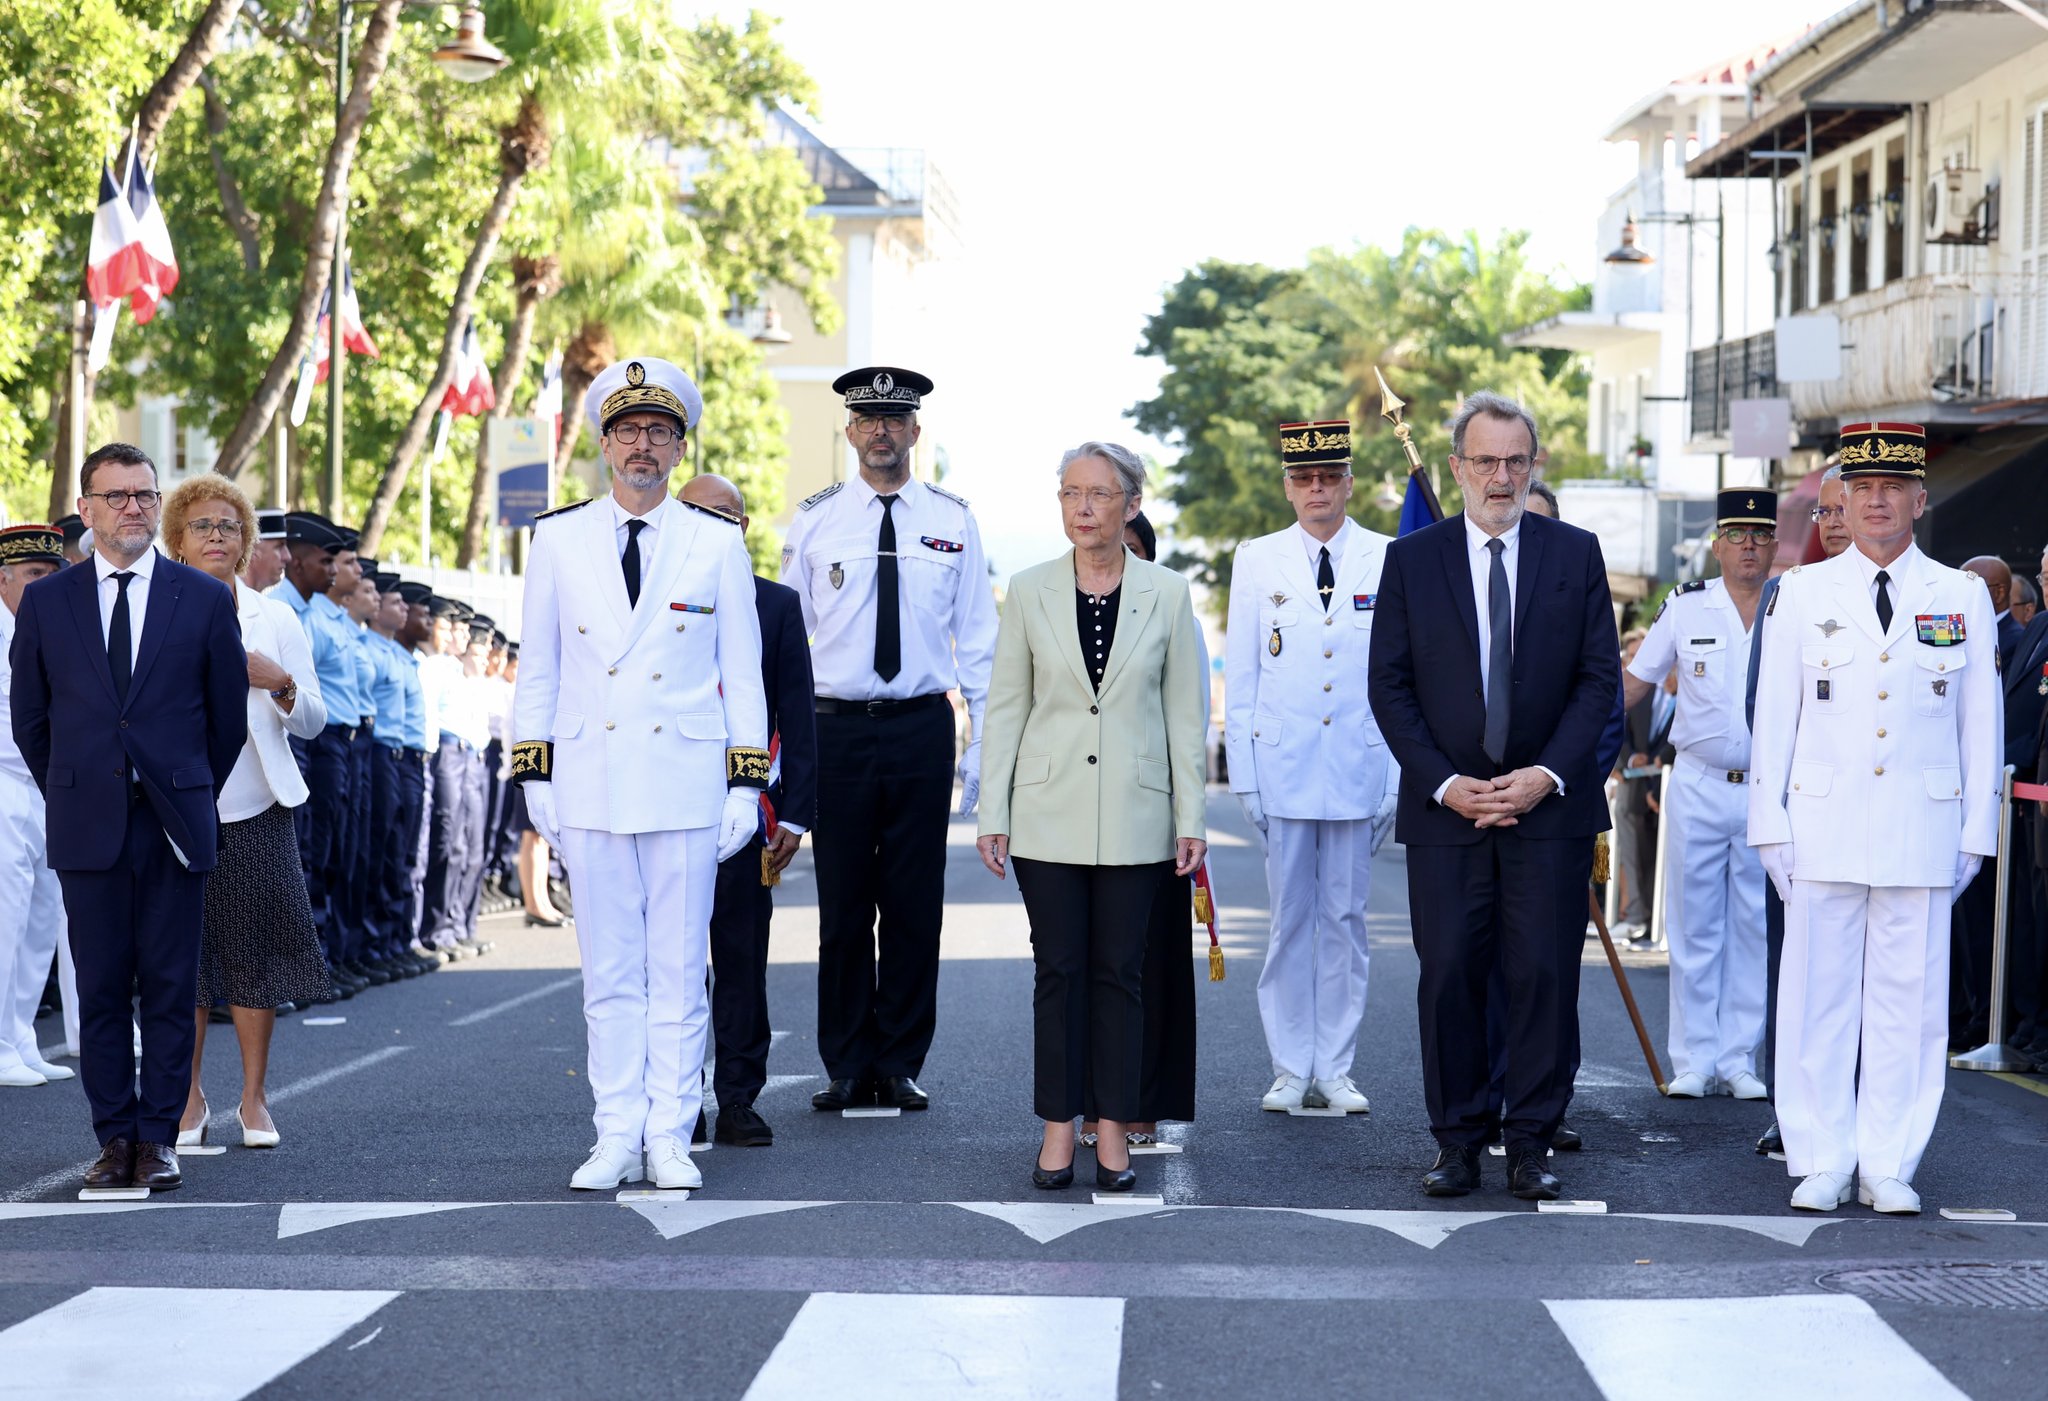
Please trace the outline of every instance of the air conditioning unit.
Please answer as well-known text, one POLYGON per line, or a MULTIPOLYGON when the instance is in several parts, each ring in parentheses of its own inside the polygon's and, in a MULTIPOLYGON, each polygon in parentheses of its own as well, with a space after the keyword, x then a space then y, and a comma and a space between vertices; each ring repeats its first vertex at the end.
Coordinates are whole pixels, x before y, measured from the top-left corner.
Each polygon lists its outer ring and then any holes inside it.
POLYGON ((1930 242, 1979 242, 1976 224, 1984 198, 1984 179, 1981 170, 1950 166, 1936 171, 1930 183, 1925 201, 1926 235, 1930 242))

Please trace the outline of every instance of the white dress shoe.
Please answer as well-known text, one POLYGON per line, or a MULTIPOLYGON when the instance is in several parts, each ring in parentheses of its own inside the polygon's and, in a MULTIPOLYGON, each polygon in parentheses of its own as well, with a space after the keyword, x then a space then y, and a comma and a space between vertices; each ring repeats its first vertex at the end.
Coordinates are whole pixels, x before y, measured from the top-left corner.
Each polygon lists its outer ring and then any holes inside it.
POLYGON ((1281 1112, 1303 1107, 1309 1083, 1304 1077, 1283 1073, 1276 1078, 1268 1092, 1262 1097, 1261 1108, 1266 1111, 1281 1112))
POLYGON ((37 1056, 24 1057, 24 1063, 32 1070, 42 1075, 46 1081, 53 1082, 65 1081, 75 1078, 76 1072, 70 1068, 53 1064, 37 1056))
POLYGON ((1701 1099, 1714 1093, 1714 1082, 1697 1072, 1687 1072, 1673 1079, 1667 1086, 1666 1095, 1671 1098, 1701 1099))
POLYGON ((33 1087, 48 1084, 48 1078, 24 1064, 17 1063, 10 1066, 0 1068, 0 1087, 33 1087))
POLYGON ((1339 1109, 1348 1114, 1368 1114, 1370 1109, 1369 1101, 1348 1075, 1332 1078, 1318 1078, 1312 1081, 1311 1093, 1322 1102, 1323 1107, 1339 1109))
POLYGON ((703 1186, 703 1177, 691 1158, 686 1145, 678 1138, 671 1136, 656 1136, 649 1141, 646 1156, 647 1174, 656 1187, 663 1189, 697 1189, 703 1186))
POLYGON ((1763 1100, 1768 1098, 1769 1092, 1763 1081, 1753 1073, 1745 1071, 1738 1073, 1723 1083, 1726 1092, 1738 1100, 1763 1100))
POLYGON ((1823 1171, 1808 1175, 1792 1195, 1790 1205, 1796 1209, 1812 1211, 1833 1211, 1848 1200, 1854 1184, 1851 1174, 1823 1171))
POLYGON ((1921 1198, 1908 1184, 1898 1178, 1884 1178, 1873 1182, 1865 1178, 1859 1183, 1858 1198, 1861 1203, 1881 1213, 1894 1214, 1919 1214, 1921 1210, 1921 1198))
POLYGON ((621 1184, 642 1181, 645 1173, 643 1156, 639 1148, 618 1137, 608 1137, 600 1140, 594 1147, 588 1160, 571 1178, 570 1185, 573 1190, 609 1190, 621 1184))

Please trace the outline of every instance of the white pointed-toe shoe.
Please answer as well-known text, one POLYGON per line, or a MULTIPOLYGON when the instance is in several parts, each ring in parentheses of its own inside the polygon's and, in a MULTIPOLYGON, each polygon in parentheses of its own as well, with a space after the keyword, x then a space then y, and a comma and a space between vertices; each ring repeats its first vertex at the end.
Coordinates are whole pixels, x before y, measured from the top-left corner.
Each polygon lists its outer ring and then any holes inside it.
POLYGON ((1769 1094, 1768 1088, 1760 1078, 1751 1072, 1741 1071, 1722 1083, 1726 1092, 1736 1099, 1750 1101, 1767 1099, 1769 1094))
POLYGON ((0 1068, 0 1087, 33 1087, 48 1084, 48 1078, 23 1063, 16 1063, 0 1068))
POLYGON ((1674 1078, 1665 1089, 1667 1097, 1676 1098, 1701 1099, 1714 1093, 1714 1082, 1697 1072, 1687 1072, 1674 1078))
POLYGON ((1264 1111, 1280 1112, 1303 1107, 1309 1083, 1304 1077, 1283 1073, 1277 1076, 1270 1089, 1262 1098, 1261 1107, 1264 1111))
POLYGON ((588 1160, 572 1176, 570 1185, 573 1190, 609 1190, 622 1184, 643 1180, 645 1173, 643 1155, 638 1147, 619 1137, 605 1137, 595 1145, 588 1160))
POLYGON ((649 1140, 646 1155, 647 1174, 656 1187, 663 1189, 697 1189, 703 1186, 702 1174, 690 1157, 687 1144, 672 1136, 657 1136, 649 1140))
POLYGON ((1881 1213, 1894 1214, 1919 1214, 1921 1210, 1921 1197, 1905 1182, 1895 1177, 1875 1180, 1863 1179, 1859 1182, 1858 1197, 1860 1203, 1881 1213))
POLYGON ((1369 1114, 1370 1106, 1367 1096, 1363 1094, 1349 1075, 1332 1078, 1316 1078, 1311 1083, 1310 1094, 1321 1100, 1323 1107, 1339 1109, 1348 1114, 1369 1114))
POLYGON ((1820 1171, 1807 1176, 1793 1194, 1789 1203, 1793 1208, 1811 1211, 1832 1211, 1847 1201, 1853 1189, 1854 1181, 1850 1174, 1826 1171, 1820 1171))
POLYGON ((75 1078, 76 1072, 71 1068, 54 1064, 41 1058, 40 1054, 31 1054, 24 1057, 24 1062, 30 1069, 43 1076, 46 1081, 54 1083, 69 1080, 75 1078))

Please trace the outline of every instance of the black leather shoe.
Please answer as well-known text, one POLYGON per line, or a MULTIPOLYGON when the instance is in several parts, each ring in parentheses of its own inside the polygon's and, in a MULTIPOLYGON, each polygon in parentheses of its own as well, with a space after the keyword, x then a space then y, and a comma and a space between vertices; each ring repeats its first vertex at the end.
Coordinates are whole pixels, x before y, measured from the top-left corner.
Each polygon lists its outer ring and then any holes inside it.
POLYGON ((372 986, 386 985, 393 980, 391 975, 375 966, 359 960, 355 960, 344 964, 348 971, 360 980, 372 986))
POLYGON ((1424 1174, 1422 1182, 1425 1193, 1432 1196, 1462 1196, 1478 1188, 1480 1184, 1478 1150, 1464 1146, 1446 1146, 1441 1148, 1433 1168, 1424 1174))
POLYGON ((528 910, 523 918, 527 927, 561 928, 566 925, 566 920, 560 917, 545 918, 528 910))
POLYGON ((1767 1155, 1774 1152, 1779 1153, 1785 1152, 1779 1125, 1775 1120, 1768 1130, 1758 1140, 1754 1151, 1759 1155, 1767 1155))
POLYGON ((722 1107, 718 1118, 715 1139, 717 1143, 747 1147, 772 1146, 774 1139, 772 1128, 751 1105, 735 1105, 730 1107, 722 1107))
POLYGON ((814 1110, 835 1112, 872 1103, 872 1093, 866 1091, 866 1082, 848 1078, 832 1080, 826 1089, 813 1093, 812 1102, 814 1110))
POLYGON ((182 1183, 182 1176, 178 1159, 172 1147, 165 1144, 141 1143, 135 1146, 133 1186, 149 1188, 153 1191, 166 1191, 178 1188, 182 1183))
POLYGON ((283 1017, 291 1015, 300 1010, 296 1003, 289 1001, 278 1003, 273 1010, 275 1016, 283 1017))
POLYGON ((1135 1188, 1137 1178, 1134 1168, 1128 1165, 1122 1169, 1112 1169, 1105 1166, 1098 1160, 1096 1167, 1095 1179, 1097 1188, 1102 1191, 1115 1193, 1130 1192, 1135 1188))
POLYGON ((929 1107, 929 1095, 910 1076, 892 1076, 882 1083, 877 1093, 877 1103, 886 1106, 893 1106, 905 1111, 923 1111, 929 1107))
POLYGON ((1072 1160, 1062 1168, 1049 1170, 1042 1167, 1035 1156, 1031 1177, 1034 1188, 1047 1191, 1064 1189, 1072 1185, 1074 1176, 1072 1160))
POLYGON ((1523 1200, 1555 1200, 1561 1195, 1562 1187, 1560 1180, 1546 1169, 1544 1157, 1537 1151, 1524 1149, 1510 1154, 1509 1184, 1512 1195, 1523 1200))
POLYGON ((1553 1136, 1552 1147, 1558 1151, 1579 1151, 1583 1149, 1583 1139, 1579 1133, 1560 1123, 1553 1136))
POLYGON ((133 1185, 135 1151, 133 1141, 126 1137, 117 1137, 105 1143, 99 1156, 85 1173, 83 1185, 86 1189, 101 1190, 125 1188, 133 1185))

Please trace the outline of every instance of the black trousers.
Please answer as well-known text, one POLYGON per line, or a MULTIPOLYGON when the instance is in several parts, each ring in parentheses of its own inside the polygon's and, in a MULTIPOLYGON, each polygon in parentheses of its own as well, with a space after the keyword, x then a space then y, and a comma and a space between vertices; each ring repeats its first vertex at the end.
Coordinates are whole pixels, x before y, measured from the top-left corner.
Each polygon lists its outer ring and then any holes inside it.
POLYGON ((1170 871, 1160 882, 1149 917, 1143 968, 1143 1051, 1137 1120, 1145 1123, 1164 1120, 1193 1121, 1195 1113, 1196 1050, 1196 1009, 1194 959, 1190 952, 1193 928, 1192 877, 1174 877, 1170 871))
POLYGON ((371 951, 368 923, 372 885, 374 834, 387 819, 375 804, 375 751, 380 748, 368 728, 358 727, 349 746, 351 784, 347 826, 343 843, 342 874, 336 893, 342 929, 342 956, 356 961, 371 951))
POLYGON ((1774 1098, 1778 1081, 1775 1065, 1778 990, 1785 932, 1785 906, 1770 878, 1765 876, 1765 909, 1767 952, 1767 994, 1763 1056, 1763 1077, 1774 1098))
MULTIPOLYGON (((395 916, 393 889, 401 880, 408 856, 404 769, 410 764, 417 775, 417 765, 403 749, 373 741, 371 809, 375 817, 368 834, 368 867, 364 888, 364 922, 368 955, 381 959, 392 957, 410 938, 410 933, 395 916)), ((417 783, 411 800, 417 808, 417 783)))
POLYGON ((709 940, 712 967, 711 1014, 715 1051, 713 1088, 721 1110, 752 1104, 765 1085, 767 1060, 772 1040, 765 986, 773 892, 760 883, 763 842, 758 837, 718 866, 709 940))
POLYGON ((1030 923, 1034 960, 1034 1113, 1051 1123, 1083 1116, 1129 1123, 1140 1118, 1144 1052, 1144 967, 1148 930, 1160 885, 1171 877, 1171 862, 1129 866, 1084 866, 1012 857, 1030 923))
POLYGON ((951 705, 940 695, 917 707, 878 717, 861 714, 818 714, 818 801, 813 843, 820 921, 818 1006, 820 1054, 830 1078, 882 1078, 920 1075, 935 1029, 947 833, 952 790, 953 730, 951 705))
POLYGON ((189 872, 176 858, 159 820, 147 802, 136 798, 127 804, 125 841, 114 866, 106 871, 59 871, 79 994, 81 1078, 101 1145, 116 1137, 168 1145, 174 1142, 189 1090, 195 1033, 194 1016, 206 875, 189 872), (139 1078, 135 1072, 130 997, 134 997, 143 1050, 139 1078))
POLYGON ((1995 858, 1985 858, 1977 876, 1955 904, 1951 922, 1950 1027, 1952 1036, 1968 1031, 1973 1042, 1981 1039, 1979 1034, 1988 1026, 1998 864, 1995 858))
POLYGON ((1413 938, 1421 964, 1418 1003, 1426 1099, 1433 1134, 1443 1146, 1482 1147, 1491 1136, 1494 1121, 1488 1103, 1490 1071, 1486 1032, 1489 978, 1497 958, 1506 990, 1505 1103, 1499 1119, 1508 1150, 1546 1149, 1569 1104, 1579 1057, 1577 1000, 1593 842, 1588 838, 1540 839, 1508 829, 1488 831, 1470 845, 1409 845, 1407 859, 1413 938))
POLYGON ((333 723, 306 741, 291 736, 289 741, 310 791, 308 801, 294 810, 295 828, 299 835, 311 909, 324 951, 330 960, 346 956, 338 900, 349 817, 353 771, 347 727, 333 723))

